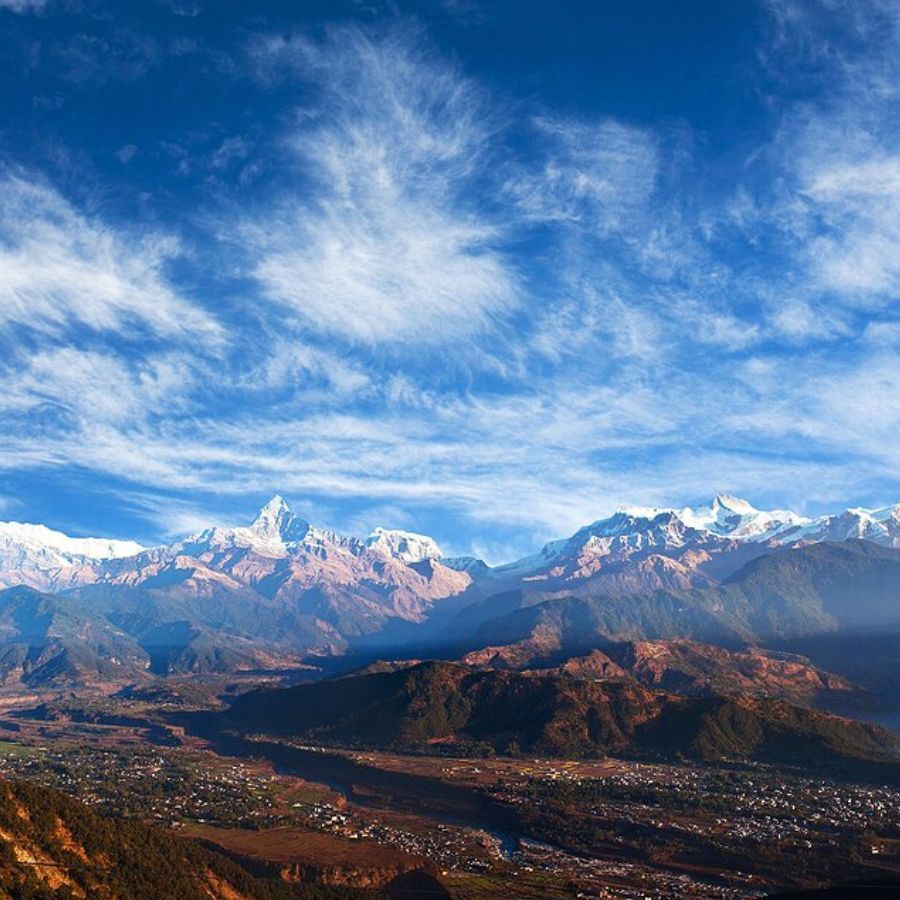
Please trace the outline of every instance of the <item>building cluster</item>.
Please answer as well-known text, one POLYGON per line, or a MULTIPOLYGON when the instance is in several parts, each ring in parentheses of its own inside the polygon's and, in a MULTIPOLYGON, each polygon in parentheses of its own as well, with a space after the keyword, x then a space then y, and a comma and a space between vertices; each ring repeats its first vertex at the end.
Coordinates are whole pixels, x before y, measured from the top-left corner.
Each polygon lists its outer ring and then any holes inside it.
POLYGON ((84 746, 60 743, 0 746, 0 777, 25 779, 58 789, 112 814, 135 816, 177 828, 189 823, 261 828, 284 824, 310 827, 352 840, 373 841, 432 861, 446 871, 512 879, 525 875, 590 886, 590 896, 721 898, 725 900, 762 896, 772 887, 761 876, 734 871, 696 875, 665 864, 659 848, 698 847, 746 851, 749 859, 762 846, 810 856, 828 854, 865 834, 869 843, 862 851, 875 861, 897 854, 900 843, 892 838, 900 805, 900 790, 814 778, 758 766, 739 768, 652 764, 616 760, 613 764, 540 760, 507 761, 443 760, 432 771, 445 781, 467 785, 538 819, 562 800, 575 817, 597 827, 604 853, 577 853, 527 837, 519 840, 490 829, 373 812, 318 789, 244 762, 184 748, 84 746), (631 839, 654 851, 643 858, 626 845, 631 839))
POLYGON ((295 805, 303 810, 309 823, 327 832, 355 840, 371 840, 396 848, 412 855, 424 857, 444 868, 450 870, 478 873, 490 871, 494 861, 502 856, 501 839, 485 831, 439 824, 434 827, 415 832, 378 821, 365 819, 357 812, 337 807, 329 803, 314 803, 304 807, 300 804, 295 805))
POLYGON ((193 765, 175 753, 143 752, 126 753, 94 747, 73 749, 36 747, 14 754, 0 754, 0 777, 28 780, 72 794, 86 804, 100 808, 111 814, 134 816, 176 828, 188 821, 226 826, 275 824, 274 776, 259 773, 240 761, 230 762, 219 760, 214 767, 198 761, 193 765))

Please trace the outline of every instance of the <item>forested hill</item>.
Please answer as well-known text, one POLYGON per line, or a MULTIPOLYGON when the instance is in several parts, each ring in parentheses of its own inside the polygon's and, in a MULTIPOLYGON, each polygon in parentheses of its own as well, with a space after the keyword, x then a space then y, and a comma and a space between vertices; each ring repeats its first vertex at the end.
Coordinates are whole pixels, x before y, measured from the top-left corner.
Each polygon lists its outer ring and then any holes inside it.
POLYGON ((900 742, 883 729, 797 707, 781 701, 741 697, 690 698, 646 689, 634 683, 589 681, 559 673, 543 674, 490 670, 476 671, 456 663, 426 662, 408 668, 243 695, 219 721, 224 728, 355 746, 423 748, 442 742, 459 746, 475 744, 501 752, 523 751, 548 755, 589 756, 636 753, 709 759, 740 758, 849 769, 864 763, 870 773, 877 771, 888 777, 900 777, 900 742))
POLYGON ((209 900, 216 897, 231 900, 292 900, 296 898, 373 898, 370 892, 270 881, 252 877, 242 867, 192 841, 136 821, 105 818, 79 802, 50 789, 23 782, 0 782, 0 898, 109 898, 113 900, 209 900))

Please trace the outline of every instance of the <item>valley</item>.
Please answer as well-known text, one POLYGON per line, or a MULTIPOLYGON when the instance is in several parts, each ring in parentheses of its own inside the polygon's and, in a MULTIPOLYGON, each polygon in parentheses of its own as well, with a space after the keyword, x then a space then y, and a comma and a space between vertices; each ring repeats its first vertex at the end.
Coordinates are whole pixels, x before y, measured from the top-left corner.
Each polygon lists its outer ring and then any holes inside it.
POLYGON ((106 815, 146 821, 217 848, 256 876, 281 882, 378 889, 403 874, 426 869, 456 898, 504 894, 523 897, 639 896, 641 891, 662 897, 740 898, 762 896, 777 888, 899 874, 900 857, 871 850, 898 846, 896 811, 900 802, 900 784, 862 784, 757 764, 650 763, 614 757, 598 759, 432 755, 346 750, 263 740, 243 740, 209 731, 209 714, 151 711, 143 725, 110 724, 114 719, 137 718, 134 707, 110 702, 104 711, 86 709, 85 723, 41 709, 4 710, 0 720, 6 740, 0 746, 0 776, 64 791, 106 815), (158 723, 170 737, 152 744, 147 728, 158 723))

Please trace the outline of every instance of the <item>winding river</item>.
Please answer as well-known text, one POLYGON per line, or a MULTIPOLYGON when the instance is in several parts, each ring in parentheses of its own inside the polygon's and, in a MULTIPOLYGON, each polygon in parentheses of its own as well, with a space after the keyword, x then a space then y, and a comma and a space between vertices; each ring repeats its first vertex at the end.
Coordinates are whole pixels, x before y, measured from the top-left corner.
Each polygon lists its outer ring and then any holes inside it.
POLYGON ((215 752, 221 755, 243 758, 261 758, 270 762, 280 773, 298 776, 308 781, 326 785, 357 806, 375 809, 393 809, 413 813, 436 823, 467 827, 484 831, 496 839, 502 857, 509 859, 519 848, 518 822, 515 811, 471 789, 426 776, 383 769, 355 761, 340 754, 301 749, 272 741, 254 741, 219 731, 199 716, 179 721, 192 734, 208 741, 215 752))

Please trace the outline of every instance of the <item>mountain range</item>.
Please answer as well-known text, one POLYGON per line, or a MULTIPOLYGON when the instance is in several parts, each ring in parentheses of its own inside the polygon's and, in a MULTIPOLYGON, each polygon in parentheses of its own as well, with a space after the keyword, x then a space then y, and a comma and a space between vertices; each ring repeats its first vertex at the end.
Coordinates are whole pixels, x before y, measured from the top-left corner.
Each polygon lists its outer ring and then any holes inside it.
POLYGON ((704 506, 679 508, 625 507, 576 531, 571 537, 549 542, 536 554, 494 568, 473 557, 445 559, 436 541, 425 535, 378 527, 366 538, 349 537, 315 527, 292 511, 281 496, 273 496, 248 527, 211 527, 171 544, 146 549, 134 541, 71 537, 43 526, 14 522, 0 523, 0 586, 27 585, 43 591, 55 592, 89 584, 159 584, 193 580, 198 592, 237 583, 274 597, 289 584, 294 592, 316 588, 330 595, 338 585, 352 585, 357 598, 371 589, 380 595, 379 608, 389 596, 395 614, 405 619, 420 616, 431 602, 462 592, 475 581, 484 581, 489 592, 510 584, 557 588, 565 586, 592 587, 601 581, 606 592, 633 592, 634 587, 690 587, 717 583, 750 559, 778 547, 860 539, 900 548, 900 504, 875 510, 856 508, 812 520, 787 510, 760 511, 740 498, 719 494, 704 506))
POLYGON ((496 657, 557 662, 616 642, 686 640, 735 648, 761 643, 776 649, 784 641, 849 630, 900 628, 900 505, 878 510, 853 509, 812 520, 786 510, 762 511, 735 497, 717 494, 707 505, 677 509, 624 508, 523 559, 494 568, 475 558, 444 558, 436 542, 425 535, 379 527, 366 538, 347 537, 309 524, 276 495, 246 527, 211 527, 168 545, 145 548, 133 542, 69 537, 39 525, 0 522, 0 624, 0 676, 7 682, 44 683, 73 678, 122 679, 175 672, 281 670, 348 654, 415 655, 424 646, 451 658, 493 647, 512 647, 496 657))

